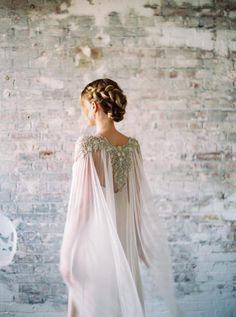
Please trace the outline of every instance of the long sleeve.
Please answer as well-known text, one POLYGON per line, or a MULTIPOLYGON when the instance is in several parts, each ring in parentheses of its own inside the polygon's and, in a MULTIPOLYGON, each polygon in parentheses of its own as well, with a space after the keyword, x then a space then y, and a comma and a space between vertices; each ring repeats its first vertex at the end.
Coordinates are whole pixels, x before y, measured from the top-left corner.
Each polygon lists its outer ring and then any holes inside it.
POLYGON ((148 246, 143 244, 145 243, 145 242, 143 238, 143 230, 145 230, 144 225, 143 227, 142 212, 142 198, 141 194, 142 184, 141 185, 142 180, 140 172, 140 168, 137 168, 138 164, 143 168, 143 161, 141 151, 140 147, 139 150, 134 156, 136 169, 135 167, 134 172, 134 185, 135 191, 134 189, 133 203, 135 207, 135 231, 137 247, 139 257, 148 268, 149 266, 148 254, 146 254, 146 250, 148 250, 148 246))
POLYGON ((87 211, 89 210, 89 206, 92 202, 91 195, 91 163, 90 165, 91 155, 82 155, 79 145, 77 140, 75 147, 74 158, 72 168, 72 178, 69 199, 67 212, 65 225, 64 229, 63 238, 60 251, 60 260, 66 262, 64 261, 69 261, 73 245, 81 229, 83 229, 84 225, 88 219, 89 215, 87 211))
POLYGON ((172 262, 168 240, 168 236, 167 231, 154 203, 153 196, 146 174, 145 174, 141 150, 135 153, 135 186, 131 186, 136 189, 134 195, 135 215, 137 246, 140 258, 147 266, 153 278, 153 282, 156 288, 156 294, 164 300, 169 311, 170 317, 184 317, 185 315, 177 302, 175 290, 173 269, 172 268, 172 262))

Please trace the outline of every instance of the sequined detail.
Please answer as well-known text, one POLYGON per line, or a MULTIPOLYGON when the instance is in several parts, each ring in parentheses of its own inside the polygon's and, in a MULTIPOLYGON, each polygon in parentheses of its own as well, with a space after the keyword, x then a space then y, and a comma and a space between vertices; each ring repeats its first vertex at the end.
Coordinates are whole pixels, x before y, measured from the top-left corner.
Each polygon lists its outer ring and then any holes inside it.
POLYGON ((140 147, 139 143, 136 138, 129 137, 128 143, 124 145, 119 146, 111 144, 105 137, 101 136, 96 136, 90 135, 92 136, 82 136, 77 140, 76 145, 75 158, 74 156, 75 161, 79 156, 84 157, 90 152, 99 150, 104 149, 110 153, 113 173, 114 185, 114 191, 117 192, 121 190, 126 183, 127 178, 130 167, 132 162, 131 157, 131 152, 135 149, 140 153, 140 147))

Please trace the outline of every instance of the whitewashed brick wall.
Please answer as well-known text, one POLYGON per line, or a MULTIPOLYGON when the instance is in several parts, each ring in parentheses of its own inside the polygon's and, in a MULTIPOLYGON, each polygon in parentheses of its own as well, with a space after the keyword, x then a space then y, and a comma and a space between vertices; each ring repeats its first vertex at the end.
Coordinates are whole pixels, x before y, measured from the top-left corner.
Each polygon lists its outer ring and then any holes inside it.
MULTIPOLYGON (((236 144, 236 3, 232 0, 222 1, 198 0, 148 1, 46 0, 1 0, 0 5, 0 82, 1 86, 0 103, 0 211, 13 220, 18 219, 18 249, 12 264, 0 270, 0 317, 65 317, 67 307, 67 290, 58 270, 59 248, 61 242, 68 200, 74 143, 86 126, 79 107, 79 94, 84 85, 97 78, 108 77, 118 82, 128 96, 127 112, 124 120, 115 126, 125 134, 136 137, 140 141, 146 170, 154 196, 157 210, 164 219, 169 235, 178 299, 188 317, 236 317, 236 311, 236 144)), ((148 317, 165 317, 154 304, 149 309, 148 317)))

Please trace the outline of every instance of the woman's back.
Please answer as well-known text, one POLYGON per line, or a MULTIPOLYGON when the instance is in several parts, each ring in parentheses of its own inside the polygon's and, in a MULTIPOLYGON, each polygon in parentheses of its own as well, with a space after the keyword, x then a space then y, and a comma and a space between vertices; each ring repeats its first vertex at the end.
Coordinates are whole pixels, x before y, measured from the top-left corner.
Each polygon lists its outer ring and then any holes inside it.
POLYGON ((105 136, 99 135, 89 135, 80 137, 77 142, 78 147, 77 148, 74 159, 76 159, 76 155, 85 155, 89 152, 92 152, 93 159, 96 169, 98 175, 102 186, 105 186, 104 181, 104 177, 105 173, 104 168, 106 166, 103 161, 106 155, 106 161, 110 160, 113 176, 113 181, 111 185, 113 186, 115 192, 119 192, 127 182, 127 177, 130 170, 132 166, 132 162, 134 153, 140 154, 140 148, 139 143, 136 138, 131 137, 127 137, 126 143, 119 145, 115 145, 108 140, 105 136))

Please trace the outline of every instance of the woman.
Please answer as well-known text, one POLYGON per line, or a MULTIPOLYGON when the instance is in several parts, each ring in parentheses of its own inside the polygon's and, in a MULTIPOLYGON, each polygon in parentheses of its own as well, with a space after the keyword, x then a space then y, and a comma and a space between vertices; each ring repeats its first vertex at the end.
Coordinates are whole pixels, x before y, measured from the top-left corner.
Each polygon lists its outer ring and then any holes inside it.
POLYGON ((155 209, 152 197, 143 168, 143 162, 139 143, 136 138, 127 136, 121 133, 115 128, 114 123, 122 120, 125 113, 127 100, 122 90, 116 82, 107 78, 93 81, 86 86, 81 93, 80 100, 83 114, 88 124, 97 126, 95 135, 88 135, 80 136, 75 144, 74 159, 72 169, 72 181, 67 214, 60 255, 60 270, 69 291, 68 317, 145 317, 145 294, 139 266, 143 264, 153 278, 153 283, 156 287, 155 294, 165 300, 171 317, 184 316, 175 299, 173 276, 167 238, 155 209))

